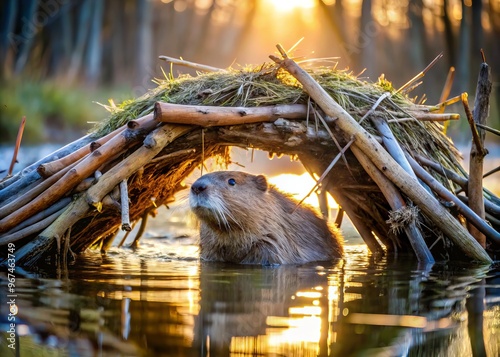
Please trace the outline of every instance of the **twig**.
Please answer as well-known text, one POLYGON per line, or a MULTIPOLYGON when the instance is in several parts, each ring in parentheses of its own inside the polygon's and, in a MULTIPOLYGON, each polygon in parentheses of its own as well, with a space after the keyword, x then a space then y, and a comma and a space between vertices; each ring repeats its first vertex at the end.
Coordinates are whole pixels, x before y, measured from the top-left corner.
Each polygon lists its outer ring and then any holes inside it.
POLYGON ((484 149, 477 129, 476 126, 473 115, 470 109, 468 101, 468 94, 464 92, 463 94, 462 92, 461 98, 469 125, 471 129, 473 142, 477 149, 479 154, 485 155, 484 149))
POLYGON ((438 104, 431 107, 429 109, 430 112, 438 112, 434 114, 444 114, 444 111, 445 107, 451 105, 460 101, 461 100, 461 96, 455 96, 455 97, 448 99, 439 103, 438 104))
POLYGON ((307 117, 307 106, 300 104, 280 105, 260 107, 226 107, 185 105, 157 102, 154 108, 154 119, 158 121, 170 123, 180 124, 199 125, 205 127, 246 124, 277 120, 278 118, 293 119, 302 119, 307 117))
POLYGON ((383 100, 390 96, 391 94, 388 92, 386 92, 382 94, 373 105, 365 114, 359 121, 360 124, 369 116, 373 113, 383 100))
POLYGON ((19 127, 17 136, 13 155, 11 163, 8 171, 7 176, 8 177, 12 176, 13 169, 17 159, 18 152, 20 147, 23 134, 26 121, 26 117, 24 115, 19 126, 19 127))
POLYGON ((297 204, 294 210, 295 211, 304 201, 306 199, 314 192, 323 181, 328 174, 335 165, 337 162, 343 155, 355 140, 353 137, 335 157, 330 164, 325 170, 313 187, 306 196, 301 199, 297 204))
POLYGON ((177 151, 164 155, 157 157, 150 161, 151 163, 155 163, 167 160, 169 160, 178 156, 182 156, 196 152, 196 149, 194 148, 190 148, 192 149, 186 149, 177 151))
POLYGON ((149 216, 149 210, 147 210, 143 213, 140 225, 137 233, 129 247, 133 248, 137 248, 139 246, 139 242, 144 233, 146 229, 149 216))
POLYGON ((424 70, 419 73, 409 81, 397 90, 394 94, 394 95, 401 92, 405 90, 413 84, 420 79, 424 77, 428 70, 429 70, 434 66, 437 61, 443 57, 443 53, 440 53, 424 70))
MULTIPOLYGON (((468 114, 469 123, 473 132, 473 141, 470 154, 469 171, 469 180, 467 196, 469 197, 469 206, 477 215, 483 219, 485 218, 485 214, 483 190, 483 164, 484 158, 487 153, 484 147, 485 134, 484 130, 477 130, 475 124, 486 124, 489 113, 489 99, 492 87, 490 75, 490 68, 484 61, 480 67, 477 83, 473 114, 473 121, 471 122, 468 114)), ((486 237, 478 231, 475 227, 469 224, 469 229, 471 233, 484 248, 486 245, 486 237)))
POLYGON ((377 240, 372 232, 372 229, 367 225, 365 220, 358 216, 348 197, 347 197, 339 191, 335 191, 334 195, 336 200, 347 214, 352 223, 355 227, 370 251, 374 254, 383 254, 384 251, 377 240))
POLYGON ((500 136, 500 131, 496 129, 490 127, 479 123, 476 123, 476 126, 480 128, 490 132, 498 136, 500 136))
POLYGON ((166 56, 159 56, 159 59, 175 64, 190 68, 192 68, 199 71, 206 72, 226 72, 226 70, 206 65, 199 64, 194 62, 187 61, 182 59, 177 59, 172 57, 166 56))
POLYGON ((395 122, 412 121, 416 120, 420 121, 437 122, 444 122, 452 120, 460 120, 460 114, 450 113, 442 113, 444 114, 436 113, 412 113, 411 117, 391 119, 387 121, 390 123, 395 122))
POLYGON ((130 231, 131 229, 129 211, 129 198, 128 193, 127 180, 125 179, 120 182, 119 187, 120 185, 120 192, 121 212, 122 230, 126 231, 130 231))
MULTIPOLYGON (((455 69, 452 65, 449 70, 440 98, 440 103, 444 103, 448 101, 447 100, 450 94, 454 79, 455 73, 455 69)), ((444 109, 447 104, 443 104, 443 105, 439 107, 438 111, 443 114, 444 110, 444 109)))
POLYGON ((500 171, 500 167, 498 167, 489 171, 485 174, 484 173, 483 178, 485 178, 499 171, 500 171))

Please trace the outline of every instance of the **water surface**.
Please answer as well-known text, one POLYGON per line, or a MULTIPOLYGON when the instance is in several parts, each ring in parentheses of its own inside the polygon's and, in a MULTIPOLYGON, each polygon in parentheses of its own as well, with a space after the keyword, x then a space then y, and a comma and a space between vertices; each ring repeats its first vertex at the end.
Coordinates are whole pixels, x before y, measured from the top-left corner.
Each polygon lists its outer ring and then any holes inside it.
MULTIPOLYGON (((16 271, 17 308, 15 350, 8 347, 8 306, 3 292, 0 308, 1 356, 118 356, 423 356, 471 356, 474 350, 477 355, 497 356, 500 348, 500 269, 439 264, 422 268, 408 256, 395 259, 371 257, 364 245, 352 244, 346 246, 346 259, 320 265, 262 267, 198 262, 196 246, 190 238, 160 239, 148 238, 137 251, 114 248, 106 255, 95 252, 84 253, 67 270, 41 269, 35 272, 16 271)), ((4 293, 8 285, 2 271, 1 289, 4 293)))

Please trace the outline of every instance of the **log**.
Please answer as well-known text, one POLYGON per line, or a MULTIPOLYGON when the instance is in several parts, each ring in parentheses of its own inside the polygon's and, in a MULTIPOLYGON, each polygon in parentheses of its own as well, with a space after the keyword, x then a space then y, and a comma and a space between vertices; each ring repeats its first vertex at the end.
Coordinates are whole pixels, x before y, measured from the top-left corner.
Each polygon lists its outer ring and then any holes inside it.
POLYGON ((17 160, 18 150, 19 150, 23 134, 26 122, 26 118, 25 115, 22 119, 19 127, 15 145, 14 150, 13 156, 8 170, 7 177, 7 178, 12 176, 12 171, 13 173, 14 166, 17 160))
POLYGON ((355 144, 376 166, 382 172, 414 202, 418 205, 421 210, 467 255, 480 262, 491 264, 492 260, 482 247, 440 203, 421 186, 416 180, 403 170, 373 137, 373 136, 364 129, 318 84, 314 80, 310 75, 285 55, 283 60, 270 56, 275 62, 281 65, 302 84, 304 89, 330 118, 336 118, 335 123, 348 137, 352 136, 356 138, 355 144))
POLYGON ((168 123, 195 125, 199 125, 205 127, 246 124, 262 122, 273 121, 279 118, 292 119, 301 119, 306 118, 307 113, 307 109, 305 105, 299 104, 281 105, 261 107, 225 107, 205 106, 185 105, 157 102, 154 108, 154 116, 155 120, 168 123))

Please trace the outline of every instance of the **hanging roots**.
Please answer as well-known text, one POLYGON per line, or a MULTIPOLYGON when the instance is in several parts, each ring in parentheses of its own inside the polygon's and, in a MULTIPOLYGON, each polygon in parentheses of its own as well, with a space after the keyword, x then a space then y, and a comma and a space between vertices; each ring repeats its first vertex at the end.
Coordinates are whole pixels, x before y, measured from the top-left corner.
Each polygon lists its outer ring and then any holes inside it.
POLYGON ((391 232, 397 234, 401 232, 404 228, 406 226, 413 222, 418 223, 418 218, 419 210, 417 206, 412 205, 408 205, 397 210, 389 211, 389 218, 386 223, 390 224, 390 228, 391 232))

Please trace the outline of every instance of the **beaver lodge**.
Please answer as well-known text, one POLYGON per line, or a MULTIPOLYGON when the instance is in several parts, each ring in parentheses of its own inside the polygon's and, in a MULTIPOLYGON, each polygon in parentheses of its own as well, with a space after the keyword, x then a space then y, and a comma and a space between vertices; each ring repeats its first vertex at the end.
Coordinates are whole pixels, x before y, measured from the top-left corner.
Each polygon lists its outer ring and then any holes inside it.
MULTIPOLYGON (((315 190, 330 193, 349 217, 372 252, 391 254, 413 252, 420 262, 433 262, 437 260, 462 260, 490 263, 498 251, 500 223, 500 200, 482 186, 482 161, 486 152, 483 146, 484 132, 475 125, 483 122, 488 114, 490 83, 488 64, 481 65, 474 111, 469 110, 466 94, 462 95, 466 116, 471 124, 474 140, 469 177, 459 163, 459 153, 446 135, 440 122, 459 119, 460 114, 443 112, 450 100, 434 106, 419 104, 407 95, 426 71, 398 90, 382 77, 374 84, 335 68, 317 68, 305 70, 279 47, 282 58, 271 56, 273 63, 237 70, 224 70, 195 66, 206 73, 159 80, 157 87, 138 99, 108 108, 112 114, 88 135, 74 142, 0 183, 0 245, 14 248, 18 266, 30 266, 47 261, 66 264, 68 254, 81 252, 94 245, 105 250, 120 229, 130 231, 133 222, 145 223, 156 207, 170 203, 177 191, 184 189, 182 181, 208 158, 215 157, 226 164, 230 162, 229 147, 234 146, 289 155, 302 163, 307 171, 319 178, 315 190)), ((1 249, 2 258, 6 258, 8 249, 1 249)))

